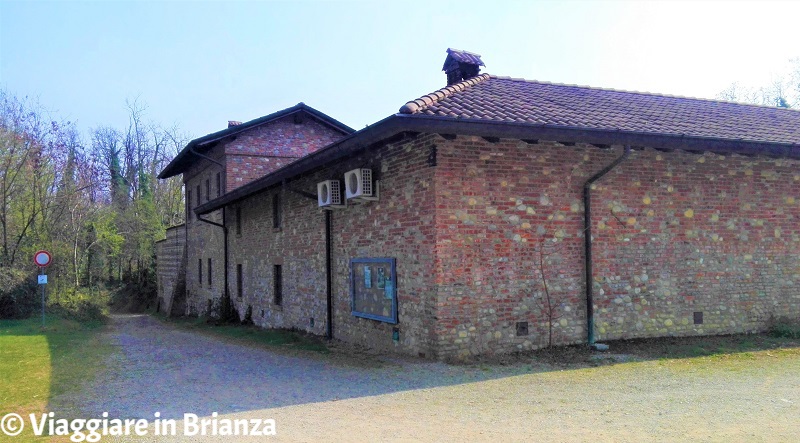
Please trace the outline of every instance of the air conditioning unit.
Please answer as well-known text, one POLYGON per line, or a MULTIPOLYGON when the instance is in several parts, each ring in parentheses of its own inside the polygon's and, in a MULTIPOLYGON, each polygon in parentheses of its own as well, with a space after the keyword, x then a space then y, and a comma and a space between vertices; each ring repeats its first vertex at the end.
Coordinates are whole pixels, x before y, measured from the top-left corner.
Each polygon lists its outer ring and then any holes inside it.
POLYGON ((379 198, 379 182, 372 180, 372 170, 367 168, 361 168, 348 171, 345 175, 345 193, 347 199, 351 199, 371 201, 377 201, 379 198))
POLYGON ((325 209, 343 208, 345 206, 342 200, 341 186, 339 180, 326 180, 317 184, 318 206, 325 209))

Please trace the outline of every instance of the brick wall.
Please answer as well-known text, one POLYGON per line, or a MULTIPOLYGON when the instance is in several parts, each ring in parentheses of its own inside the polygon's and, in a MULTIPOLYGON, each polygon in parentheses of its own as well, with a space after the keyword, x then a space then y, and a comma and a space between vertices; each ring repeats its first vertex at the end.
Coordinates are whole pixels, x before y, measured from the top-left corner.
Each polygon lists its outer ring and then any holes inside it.
POLYGON ((295 115, 291 115, 239 134, 234 140, 226 144, 226 170, 228 177, 226 191, 230 191, 268 174, 341 138, 344 134, 325 125, 312 118, 295 115), (302 118, 299 122, 295 117, 302 118))
MULTIPOLYGON (((386 350, 393 349, 408 353, 432 353, 432 325, 435 296, 433 281, 434 206, 433 181, 434 168, 427 163, 433 136, 383 146, 369 155, 351 159, 289 184, 289 188, 316 194, 316 182, 328 179, 343 179, 344 172, 359 167, 371 167, 381 182, 381 200, 332 211, 332 259, 333 263, 334 337, 345 341, 359 343, 386 350), (350 259, 359 257, 393 257, 397 259, 397 281, 400 324, 396 326, 378 321, 355 317, 351 314, 349 273, 350 259), (393 326, 401 329, 398 344, 392 341, 393 326)), ((239 205, 242 216, 242 235, 231 237, 231 275, 235 275, 237 263, 243 268, 243 297, 234 299, 241 313, 251 306, 255 323, 267 327, 295 328, 322 335, 326 329, 324 214, 317 206, 317 202, 285 189, 275 189, 249 198, 239 205), (274 304, 273 266, 277 264, 283 267, 283 304, 279 307, 274 304), (272 227, 272 195, 280 192, 283 204, 283 226, 279 230, 272 227)), ((231 293, 236 294, 235 281, 232 277, 231 293)))
MULTIPOLYGON (((646 150, 634 151, 630 158, 593 186, 594 273, 597 339, 741 332, 763 328, 769 316, 800 315, 800 296, 793 288, 800 275, 800 261, 792 252, 800 241, 796 184, 799 179, 797 161, 646 150), (702 312, 703 324, 694 325, 695 312, 702 312)), ((441 357, 510 352, 546 346, 551 317, 555 344, 585 342, 585 317, 582 183, 622 153, 622 146, 604 150, 590 145, 565 146, 554 142, 527 143, 513 139, 491 143, 479 137, 463 137, 440 143, 436 182, 437 193, 438 345, 441 357), (528 322, 529 335, 517 335, 517 322, 528 322), (547 291, 553 308, 547 308, 547 291)))

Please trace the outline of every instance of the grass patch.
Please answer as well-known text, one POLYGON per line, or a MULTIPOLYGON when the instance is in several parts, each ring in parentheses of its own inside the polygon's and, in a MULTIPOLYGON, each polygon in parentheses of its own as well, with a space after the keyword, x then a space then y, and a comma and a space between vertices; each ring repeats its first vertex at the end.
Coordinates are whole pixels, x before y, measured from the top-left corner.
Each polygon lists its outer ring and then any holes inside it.
MULTIPOLYGON (((0 320, 0 409, 0 413, 15 412, 22 415, 48 412, 48 405, 53 397, 73 391, 87 380, 91 380, 105 358, 112 350, 111 346, 102 343, 99 334, 103 325, 103 321, 93 321, 84 323, 49 315, 46 326, 42 329, 41 318, 33 318, 22 320, 0 320)), ((19 439, 25 436, 32 437, 26 430, 19 439)))
POLYGON ((675 358, 688 358, 722 356, 738 356, 744 358, 752 358, 754 352, 800 346, 798 342, 794 340, 772 336, 768 334, 739 334, 737 335, 705 336, 641 339, 610 342, 611 352, 629 353, 644 359, 675 358))
POLYGON ((686 362, 723 361, 729 362, 748 361, 785 356, 800 356, 800 340, 767 333, 711 336, 667 337, 606 341, 610 348, 608 352, 598 352, 590 350, 586 345, 557 346, 518 354, 493 357, 484 357, 481 361, 504 364, 524 362, 533 362, 560 369, 571 369, 600 366, 619 363, 642 361, 665 361, 682 360, 686 362))
POLYGON ((329 349, 320 338, 298 331, 274 329, 265 329, 250 325, 239 325, 225 324, 219 325, 207 322, 205 318, 193 318, 191 319, 172 319, 168 322, 183 328, 246 344, 250 344, 275 348, 276 347, 324 353, 328 353, 329 349))

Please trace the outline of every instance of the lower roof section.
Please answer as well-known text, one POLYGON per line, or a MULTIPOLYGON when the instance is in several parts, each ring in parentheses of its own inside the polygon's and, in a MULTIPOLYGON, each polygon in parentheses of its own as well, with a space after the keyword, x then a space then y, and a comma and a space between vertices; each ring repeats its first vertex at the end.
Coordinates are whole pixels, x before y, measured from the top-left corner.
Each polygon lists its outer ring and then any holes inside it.
POLYGON ((773 143, 755 140, 716 138, 628 131, 597 129, 516 122, 440 117, 436 116, 396 114, 367 127, 253 182, 195 208, 196 214, 205 214, 241 200, 251 195, 289 181, 382 143, 386 140, 404 133, 437 133, 445 135, 465 135, 492 138, 508 138, 524 140, 550 140, 562 142, 577 142, 601 145, 622 145, 639 146, 667 150, 683 150, 695 152, 712 152, 720 154, 735 154, 800 159, 800 143, 773 143))

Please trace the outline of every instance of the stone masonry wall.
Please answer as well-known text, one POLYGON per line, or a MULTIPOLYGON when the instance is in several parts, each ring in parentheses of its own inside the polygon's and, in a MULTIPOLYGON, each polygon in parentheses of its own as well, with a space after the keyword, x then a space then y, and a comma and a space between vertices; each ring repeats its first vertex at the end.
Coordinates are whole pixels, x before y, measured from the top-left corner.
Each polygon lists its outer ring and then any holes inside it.
POLYGON ((229 192, 254 180, 262 177, 343 137, 345 134, 307 116, 303 117, 301 123, 297 123, 293 114, 283 118, 238 134, 235 139, 226 144, 225 152, 226 156, 227 187, 225 192, 229 192))
POLYGON ((800 243, 800 192, 796 189, 800 179, 800 161, 765 158, 647 150, 639 150, 596 186, 593 212, 596 255, 594 281, 597 298, 597 331, 599 339, 657 336, 734 333, 760 330, 771 317, 800 316, 800 257, 796 252, 800 243))
MULTIPOLYGON (((200 221, 195 215, 193 209, 217 197, 216 181, 217 173, 220 173, 221 181, 223 176, 221 167, 207 160, 200 160, 184 173, 184 182, 187 199, 186 227, 187 231, 186 307, 186 315, 205 315, 210 301, 221 297, 224 293, 224 237, 222 228, 200 221), (208 278, 209 272, 208 263, 211 258, 211 280, 210 285, 208 278), (206 188, 207 181, 210 185, 207 197, 206 188), (198 185, 200 193, 198 201, 198 185)), ((223 163, 222 147, 218 146, 205 155, 223 163)), ((217 223, 223 223, 223 215, 221 210, 202 217, 217 223)))
MULTIPOLYGON (((184 182, 188 197, 192 197, 187 203, 187 227, 189 241, 187 247, 187 315, 205 315, 210 301, 221 299, 225 292, 224 279, 224 234, 222 228, 198 220, 193 211, 195 207, 265 175, 342 137, 342 133, 329 127, 308 116, 298 116, 303 118, 296 123, 295 116, 291 116, 270 122, 243 132, 215 147, 206 155, 222 163, 224 168, 207 160, 197 160, 184 174, 184 182), (209 271, 209 258, 212 262, 209 271)), ((206 214, 203 218, 220 224, 236 215, 228 209, 206 214)), ((230 291, 235 289, 235 265, 228 274, 230 291)))
MULTIPOLYGON (((770 316, 800 315, 800 297, 794 287, 800 275, 800 261, 792 252, 800 241, 800 199, 793 187, 800 178, 797 161, 687 153, 679 151, 664 153, 649 149, 634 151, 628 160, 594 185, 593 194, 594 273, 597 340, 654 336, 729 333, 762 329, 770 316), (702 324, 695 324, 695 313, 702 313, 702 324)), ((582 184, 623 152, 620 146, 605 150, 591 145, 566 146, 552 141, 532 144, 513 139, 492 143, 478 137, 463 137, 440 143, 436 175, 438 319, 436 337, 441 358, 490 353, 502 353, 547 346, 551 323, 555 345, 586 341, 582 184)))
MULTIPOLYGON (((434 236, 433 169, 427 162, 433 137, 427 136, 382 147, 369 154, 345 161, 288 184, 288 188, 316 195, 316 182, 328 179, 342 179, 346 171, 360 167, 371 167, 380 183, 380 201, 353 205, 332 212, 332 246, 334 317, 333 330, 335 338, 376 348, 416 354, 432 355, 432 326, 435 295, 432 269, 434 236), (350 302, 350 259, 358 257, 395 257, 397 261, 397 287, 400 324, 395 325, 352 316, 350 302), (391 340, 394 327, 401 331, 398 343, 391 340)), ((236 265, 241 263, 243 271, 243 295, 234 299, 240 314, 252 307, 254 323, 266 327, 295 328, 323 336, 326 330, 325 251, 325 214, 317 206, 317 202, 286 189, 277 188, 249 198, 239 205, 242 217, 242 232, 240 236, 231 236, 231 293, 236 295, 236 265), (273 267, 276 263, 283 266, 283 304, 279 307, 274 304, 273 267), (282 228, 276 230, 272 225, 272 197, 279 192, 283 206, 282 228)), ((228 220, 231 232, 235 232, 235 219, 228 220)))
POLYGON ((436 175, 437 203, 437 281, 438 285, 437 336, 441 357, 450 358, 481 354, 506 353, 543 347, 549 343, 551 318, 554 344, 575 343, 584 338, 586 325, 583 274, 583 219, 581 193, 583 183, 615 158, 615 152, 582 145, 567 147, 555 142, 528 143, 506 138, 494 144, 479 137, 458 136, 456 140, 447 141, 440 145, 436 175), (552 308, 548 309, 548 291, 552 308))
POLYGON ((157 288, 160 307, 161 311, 169 313, 171 310, 176 285, 181 271, 180 267, 184 257, 185 251, 185 225, 180 225, 171 227, 166 230, 166 238, 156 243, 157 269, 157 288))

